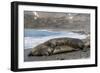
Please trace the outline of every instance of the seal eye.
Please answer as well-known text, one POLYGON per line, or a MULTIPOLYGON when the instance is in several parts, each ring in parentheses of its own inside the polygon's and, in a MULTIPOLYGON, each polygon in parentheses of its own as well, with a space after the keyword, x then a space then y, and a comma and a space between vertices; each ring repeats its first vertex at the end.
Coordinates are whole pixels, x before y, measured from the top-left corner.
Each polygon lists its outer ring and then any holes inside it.
POLYGON ((31 51, 28 55, 29 56, 33 56, 33 55, 31 51))

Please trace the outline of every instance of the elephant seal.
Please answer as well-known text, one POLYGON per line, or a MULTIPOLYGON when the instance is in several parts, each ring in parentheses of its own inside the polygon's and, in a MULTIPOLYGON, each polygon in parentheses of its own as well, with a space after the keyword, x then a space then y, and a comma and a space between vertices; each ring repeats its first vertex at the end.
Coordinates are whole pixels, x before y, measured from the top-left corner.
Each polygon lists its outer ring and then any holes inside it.
POLYGON ((81 40, 84 42, 84 50, 82 51, 87 52, 85 51, 89 50, 90 46, 91 48, 90 41, 90 35, 88 35, 85 39, 81 40))
POLYGON ((82 40, 84 42, 85 48, 90 48, 90 35, 86 35, 88 36, 86 38, 82 40))
POLYGON ((30 51, 29 56, 47 56, 58 53, 70 51, 77 50, 77 49, 80 50, 80 49, 83 50, 84 46, 84 44, 82 40, 73 38, 67 38, 63 37, 65 38, 57 38, 51 39, 33 48, 31 52, 30 51))

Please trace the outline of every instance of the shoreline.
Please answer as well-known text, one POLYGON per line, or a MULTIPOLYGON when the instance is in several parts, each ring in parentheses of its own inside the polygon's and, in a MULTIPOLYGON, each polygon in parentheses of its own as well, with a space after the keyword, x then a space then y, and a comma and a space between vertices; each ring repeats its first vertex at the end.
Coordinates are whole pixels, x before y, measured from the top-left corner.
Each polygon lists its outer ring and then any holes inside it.
POLYGON ((24 28, 27 29, 32 29, 44 31, 54 32, 52 31, 56 32, 60 31, 61 32, 70 32, 82 34, 86 34, 86 35, 90 34, 90 31, 84 30, 80 29, 82 30, 78 29, 56 29, 58 28, 54 29, 52 29, 48 28, 50 29, 44 28, 40 29, 42 28, 24 28))
MULTIPOLYGON (((34 47, 34 45, 40 44, 47 41, 51 39, 58 38, 66 38, 64 37, 69 38, 74 38, 81 39, 82 40, 86 38, 88 36, 84 33, 79 31, 79 33, 75 32, 71 32, 65 31, 61 32, 63 31, 59 32, 57 30, 57 33, 63 33, 59 35, 53 35, 49 36, 41 37, 41 40, 40 38, 30 37, 25 37, 25 42, 26 40, 25 45, 27 48, 25 48, 25 49, 29 48, 26 46, 29 45, 33 47, 28 47, 30 48, 34 47), (31 42, 29 43, 26 42, 31 42), (30 45, 31 44, 33 45, 30 45)), ((51 32, 53 31, 45 30, 41 30, 44 31, 51 32)), ((40 30, 39 30, 40 32, 42 31, 40 30)), ((38 30, 37 29, 37 31, 38 31, 38 30)), ((55 32, 54 31, 54 33, 55 33, 55 32)))

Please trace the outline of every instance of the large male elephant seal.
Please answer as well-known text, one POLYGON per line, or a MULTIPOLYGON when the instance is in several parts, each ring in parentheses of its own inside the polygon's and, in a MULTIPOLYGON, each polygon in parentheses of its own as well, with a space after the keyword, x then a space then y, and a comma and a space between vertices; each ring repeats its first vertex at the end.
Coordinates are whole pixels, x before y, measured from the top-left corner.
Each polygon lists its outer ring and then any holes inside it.
POLYGON ((64 52, 71 51, 79 49, 83 50, 84 46, 84 44, 82 40, 73 38, 67 38, 63 37, 65 38, 57 38, 51 39, 33 48, 31 52, 30 51, 29 56, 47 56, 58 53, 64 52))

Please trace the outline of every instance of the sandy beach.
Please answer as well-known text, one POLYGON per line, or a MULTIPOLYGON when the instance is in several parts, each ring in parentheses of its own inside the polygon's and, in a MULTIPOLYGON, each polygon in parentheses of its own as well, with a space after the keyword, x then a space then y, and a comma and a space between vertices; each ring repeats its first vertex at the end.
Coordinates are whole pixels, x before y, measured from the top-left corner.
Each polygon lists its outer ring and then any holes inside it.
POLYGON ((24 49, 24 60, 25 62, 38 61, 44 61, 57 60, 65 60, 78 59, 84 59, 85 57, 85 59, 90 57, 90 49, 89 48, 85 51, 83 51, 81 50, 69 52, 57 54, 49 56, 33 56, 29 57, 28 55, 32 49, 24 49))

